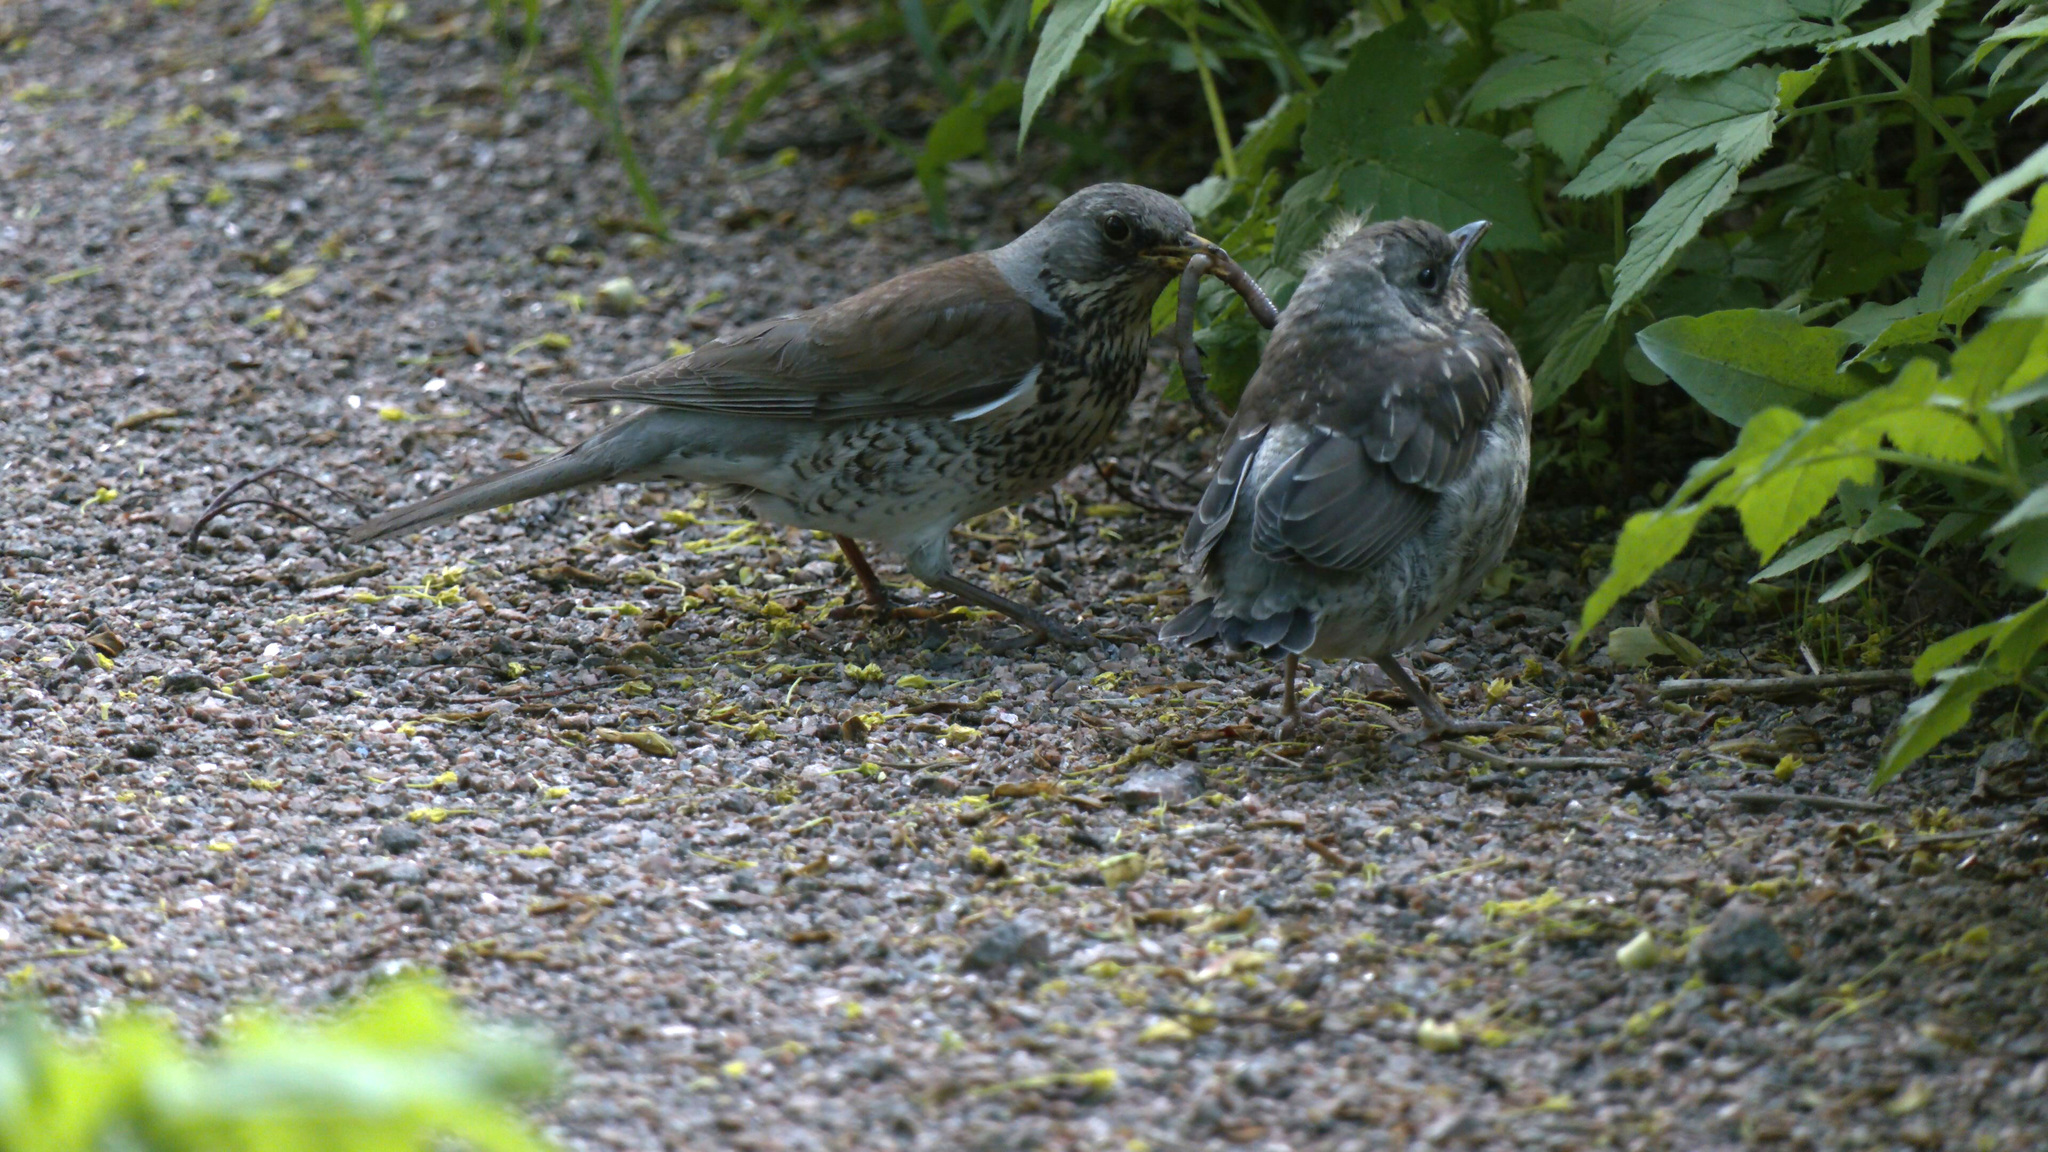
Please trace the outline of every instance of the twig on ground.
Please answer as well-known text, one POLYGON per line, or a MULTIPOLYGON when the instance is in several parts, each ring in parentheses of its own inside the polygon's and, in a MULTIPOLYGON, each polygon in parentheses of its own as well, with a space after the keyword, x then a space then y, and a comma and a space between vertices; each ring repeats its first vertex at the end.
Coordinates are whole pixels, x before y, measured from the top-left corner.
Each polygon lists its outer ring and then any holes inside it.
POLYGON ((564 446, 565 442, 544 428, 526 398, 526 382, 521 380, 513 397, 504 408, 491 408, 486 405, 486 410, 521 427, 529 432, 558 446, 564 446))
POLYGON ((1673 679, 1660 682, 1656 694, 1667 699, 1709 695, 1723 691, 1736 695, 1784 695, 1815 692, 1840 688, 1877 688, 1909 687, 1914 683, 1912 674, 1905 670, 1873 670, 1807 675, 1796 675, 1747 679, 1673 679))
POLYGON ((272 508, 302 521, 331 536, 345 534, 348 528, 324 523, 311 514, 273 497, 249 497, 235 500, 236 494, 254 485, 267 484, 275 477, 288 476, 309 483, 353 506, 360 516, 367 518, 368 512, 361 503, 351 496, 300 472, 283 466, 274 466, 254 474, 232 485, 218 496, 203 510, 185 538, 188 546, 196 542, 203 529, 215 518, 234 508, 252 505, 272 508))
POLYGON ((1637 760, 1614 757, 1580 756, 1549 756, 1513 757, 1485 748, 1454 742, 1441 745, 1446 752, 1464 756, 1475 761, 1495 766, 1535 771, 1618 768, 1634 768, 1640 766, 1637 760))
POLYGON ((1741 791, 1724 794, 1730 801, 1745 807, 1770 808, 1788 804, 1797 804, 1817 809, 1865 812, 1890 812, 1892 806, 1882 803, 1835 796, 1759 791, 1741 791))

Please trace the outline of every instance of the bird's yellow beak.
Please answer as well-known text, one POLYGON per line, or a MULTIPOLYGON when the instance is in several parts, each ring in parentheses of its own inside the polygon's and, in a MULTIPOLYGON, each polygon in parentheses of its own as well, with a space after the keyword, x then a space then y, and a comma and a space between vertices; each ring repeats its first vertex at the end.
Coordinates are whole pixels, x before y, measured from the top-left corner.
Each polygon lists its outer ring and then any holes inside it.
POLYGON ((1174 272, 1182 271, 1195 254, 1204 254, 1229 259, 1219 245, 1190 231, 1185 233, 1174 243, 1143 250, 1141 258, 1174 272))

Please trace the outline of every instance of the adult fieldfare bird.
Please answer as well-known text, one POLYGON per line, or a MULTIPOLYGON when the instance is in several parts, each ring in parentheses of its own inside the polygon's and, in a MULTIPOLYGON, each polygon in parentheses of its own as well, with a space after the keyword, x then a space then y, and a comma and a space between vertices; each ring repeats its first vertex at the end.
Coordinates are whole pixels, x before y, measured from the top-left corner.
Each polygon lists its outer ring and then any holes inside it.
POLYGON ((1087 644, 1088 637, 951 571, 947 537, 954 524, 1045 490, 1091 454, 1116 428, 1141 382, 1155 299, 1194 254, 1225 255, 1193 232, 1189 212, 1175 199, 1135 185, 1102 184, 1079 191, 1007 246, 919 268, 827 307, 768 320, 670 361, 617 379, 569 386, 563 394, 578 402, 628 402, 649 406, 556 455, 378 516, 352 530, 351 540, 368 540, 565 489, 606 482, 692 481, 720 485, 762 519, 833 533, 870 600, 883 607, 889 599, 854 539, 876 541, 901 552, 911 573, 932 588, 1008 615, 1040 637, 1087 644))
POLYGON ((1512 342, 1471 302, 1467 259, 1489 224, 1480 221, 1448 234, 1426 222, 1404 219, 1335 229, 1292 297, 1221 441, 1216 471, 1187 527, 1182 553, 1197 574, 1196 601, 1165 626, 1161 636, 1193 643, 1208 639, 1285 654, 1285 716, 1296 718, 1295 674, 1298 656, 1370 658, 1414 701, 1432 735, 1482 727, 1455 723, 1395 657, 1429 633, 1498 566, 1515 532, 1525 496, 1529 462, 1530 386, 1512 342))

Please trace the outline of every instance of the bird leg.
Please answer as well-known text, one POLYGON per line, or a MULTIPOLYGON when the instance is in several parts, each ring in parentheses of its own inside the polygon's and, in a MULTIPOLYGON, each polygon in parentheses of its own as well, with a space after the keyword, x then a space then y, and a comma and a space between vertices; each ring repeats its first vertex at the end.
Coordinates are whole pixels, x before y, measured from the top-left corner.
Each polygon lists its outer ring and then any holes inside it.
POLYGON ((1452 719, 1432 692, 1423 688, 1397 658, 1390 656, 1373 657, 1375 662, 1416 706, 1423 717, 1426 735, 1433 740, 1446 735, 1488 735, 1499 732, 1505 725, 1494 722, 1452 719))
POLYGON ((1299 658, 1296 653, 1288 652, 1283 661, 1283 686, 1282 721, 1278 729, 1278 735, 1285 740, 1292 740, 1300 733, 1301 721, 1296 683, 1299 658))
POLYGON ((1095 644, 1095 638, 1082 630, 1071 628, 1025 605, 949 572, 919 573, 919 579, 936 590, 951 594, 968 603, 1000 612, 1030 630, 1030 636, 1018 642, 999 642, 988 646, 993 651, 1003 651, 1051 640, 1070 647, 1087 648, 1095 644))
POLYGON ((834 534, 834 538, 844 557, 857 578, 870 605, 880 611, 887 612, 893 605, 893 601, 886 587, 881 582, 856 541, 844 535, 834 534))

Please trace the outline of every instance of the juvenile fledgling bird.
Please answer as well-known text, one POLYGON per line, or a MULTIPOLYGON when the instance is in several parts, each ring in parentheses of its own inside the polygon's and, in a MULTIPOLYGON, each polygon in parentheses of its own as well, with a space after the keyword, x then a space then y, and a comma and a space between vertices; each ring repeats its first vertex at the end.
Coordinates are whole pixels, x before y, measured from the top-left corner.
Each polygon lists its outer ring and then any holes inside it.
POLYGON ((1372 659, 1414 701, 1432 735, 1482 728, 1454 722, 1395 657, 1428 634, 1496 568, 1514 535, 1525 498, 1529 461, 1530 387, 1516 350, 1502 331, 1471 301, 1467 259, 1489 224, 1482 220, 1447 234, 1431 223, 1404 219, 1333 230, 1284 312, 1222 440, 1216 471, 1187 527, 1182 554, 1198 575, 1195 601, 1162 629, 1163 638, 1194 642, 1210 639, 1285 654, 1284 716, 1296 719, 1295 671, 1299 656, 1372 659))
POLYGON ((854 539, 874 541, 902 553, 909 571, 930 587, 1006 614, 1043 638, 1084 645, 1089 637, 951 571, 947 537, 954 524, 1045 490, 1110 437, 1139 387, 1155 299, 1194 254, 1222 251, 1192 232, 1192 217, 1178 201, 1144 187, 1104 183, 1079 191, 1007 246, 922 267, 827 307, 772 319, 670 361, 617 379, 569 386, 563 394, 578 402, 628 402, 649 406, 561 453, 376 517, 351 531, 352 540, 370 540, 556 491, 605 482, 693 481, 723 486, 763 520, 832 532, 872 603, 885 608, 889 599, 854 539))

